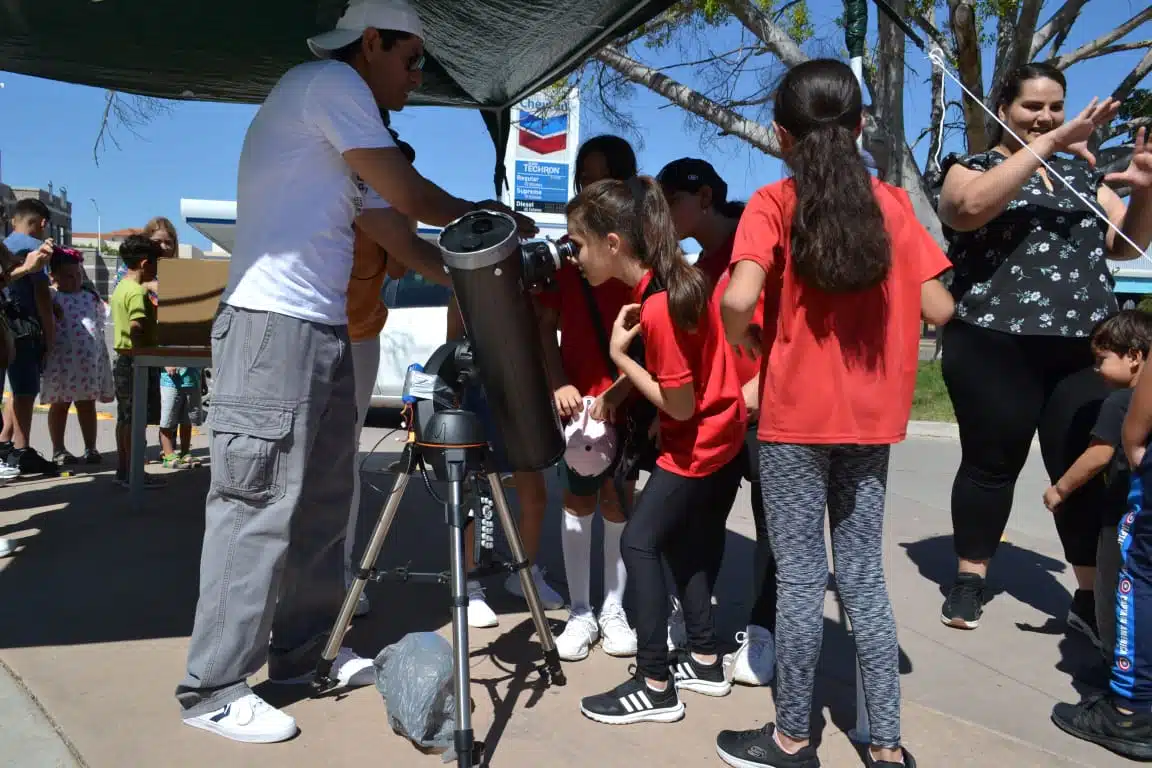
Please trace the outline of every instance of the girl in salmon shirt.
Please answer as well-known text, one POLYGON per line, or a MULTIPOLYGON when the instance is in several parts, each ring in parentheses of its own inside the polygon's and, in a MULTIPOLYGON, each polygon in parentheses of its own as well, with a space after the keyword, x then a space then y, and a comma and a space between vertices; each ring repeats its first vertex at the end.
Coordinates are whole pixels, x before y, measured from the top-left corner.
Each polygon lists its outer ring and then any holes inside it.
POLYGON ((829 517, 838 592, 853 626, 873 742, 865 754, 867 766, 915 766, 914 758, 901 746, 899 657, 895 623, 884 578, 882 534, 890 445, 904 439, 916 377, 921 317, 942 326, 955 310, 950 294, 936 278, 951 265, 915 217, 907 193, 871 178, 854 143, 862 128, 862 94, 856 79, 846 64, 826 59, 806 62, 788 71, 776 94, 775 126, 792 178, 759 189, 749 203, 737 231, 731 280, 721 302, 728 340, 754 352, 765 342, 758 431, 760 475, 771 543, 778 565, 777 652, 777 723, 752 731, 724 731, 717 737, 717 753, 730 765, 817 768, 820 763, 809 738, 813 684, 821 646, 828 567, 824 535, 825 509, 829 517), (763 337, 750 330, 750 321, 762 294, 765 305, 778 308, 763 337))
POLYGON ((622 533, 622 551, 636 605, 637 667, 633 677, 604 694, 584 698, 580 710, 588 717, 602 723, 674 722, 685 714, 677 689, 721 697, 730 691, 717 650, 710 599, 723 554, 727 517, 741 481, 746 413, 731 346, 725 340, 717 304, 702 273, 684 261, 666 200, 658 183, 649 177, 634 177, 626 181, 602 181, 585 188, 567 207, 569 234, 580 249, 578 260, 584 275, 594 287, 614 278, 633 288, 633 303, 623 306, 614 323, 609 344, 611 359, 637 392, 658 409, 658 455, 653 472, 622 533), (669 604, 663 559, 667 560, 681 598, 690 649, 669 655, 666 639, 669 604), (628 354, 637 335, 643 339, 643 366, 628 354))
MULTIPOLYGON (((756 533, 756 547, 753 559, 752 607, 745 632, 737 633, 738 651, 724 658, 730 681, 755 686, 768 685, 775 677, 776 567, 771 550, 759 479, 756 433, 758 424, 760 360, 749 354, 737 354, 736 366, 749 416, 746 438, 748 464, 743 471, 751 486, 751 503, 756 533)), ((657 176, 668 202, 679 239, 695 239, 704 250, 694 264, 704 274, 717 297, 721 297, 728 284, 736 230, 745 207, 743 203, 727 200, 728 186, 709 162, 694 158, 682 158, 666 165, 657 176)), ((751 322, 759 328, 763 323, 763 305, 761 301, 751 322)))

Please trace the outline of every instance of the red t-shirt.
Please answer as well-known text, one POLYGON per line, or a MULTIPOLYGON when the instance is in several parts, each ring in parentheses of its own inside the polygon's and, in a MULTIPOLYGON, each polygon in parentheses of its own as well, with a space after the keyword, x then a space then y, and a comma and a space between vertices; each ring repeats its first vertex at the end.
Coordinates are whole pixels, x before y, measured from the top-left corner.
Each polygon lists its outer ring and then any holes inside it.
MULTIPOLYGON (((714 291, 714 298, 718 303, 722 298, 725 290, 730 281, 730 267, 735 239, 735 233, 720 248, 702 254, 694 266, 702 271, 714 291)), ((761 362, 741 350, 735 352, 734 357, 738 378, 743 386, 761 374, 761 362)), ((764 298, 763 293, 755 308, 751 324, 763 329, 764 321, 764 298)))
MULTIPOLYGON (((538 297, 539 304, 559 312, 560 348, 562 365, 569 382, 584 396, 595 397, 605 391, 614 381, 606 359, 607 352, 601 346, 581 282, 582 278, 578 268, 566 262, 554 276, 554 289, 542 292, 538 297)), ((602 285, 592 287, 606 339, 611 337, 612 327, 622 307, 631 302, 631 289, 619 280, 611 279, 602 285)))
MULTIPOLYGON (((743 446, 747 415, 734 362, 734 353, 725 338, 717 301, 713 298, 695 331, 687 331, 674 325, 669 313, 667 293, 659 292, 643 302, 640 324, 645 350, 645 366, 661 387, 671 389, 693 383, 695 398, 695 412, 689 420, 678 421, 661 410, 659 416, 660 453, 656 464, 667 471, 683 476, 702 477, 716 472, 734 459, 743 446)), ((651 276, 649 272, 634 289, 633 300, 640 303, 651 276)))
POLYGON ((829 294, 801 283, 790 266, 791 228, 795 203, 795 184, 787 179, 760 189, 747 206, 737 233, 733 261, 751 260, 766 270, 765 295, 767 303, 779 306, 773 342, 765 350, 758 437, 761 441, 806 444, 890 444, 904 440, 917 373, 921 318, 921 285, 951 267, 949 260, 916 218, 906 192, 878 181, 872 182, 891 245, 892 261, 888 277, 878 287, 851 294, 829 294))

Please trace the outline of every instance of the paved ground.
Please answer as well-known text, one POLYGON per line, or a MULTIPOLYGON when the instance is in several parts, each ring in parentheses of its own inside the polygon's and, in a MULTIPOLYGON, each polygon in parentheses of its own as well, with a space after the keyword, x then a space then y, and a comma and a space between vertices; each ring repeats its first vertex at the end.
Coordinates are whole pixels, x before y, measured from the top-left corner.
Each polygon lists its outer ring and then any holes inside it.
MULTIPOLYGON (((194 605, 207 469, 174 475, 168 488, 152 493, 147 513, 128 513, 124 492, 113 486, 109 470, 52 481, 30 480, 0 490, 0 536, 16 537, 23 548, 0 565, 0 766, 164 767, 438 765, 439 757, 422 755, 389 728, 381 699, 372 688, 329 700, 271 698, 297 716, 303 733, 290 743, 260 747, 230 743, 180 725, 172 692, 180 676, 194 605)), ((905 740, 924 766, 1119 766, 1123 760, 1057 732, 1047 718, 1054 702, 1075 699, 1090 675, 1091 651, 1078 637, 1065 637, 1063 620, 1072 583, 1040 496, 1045 484, 1035 456, 1019 486, 1013 520, 993 573, 996 592, 979 631, 965 634, 942 626, 938 619, 942 588, 952 569, 948 496, 959 447, 950 439, 915 438, 894 450, 884 554, 902 647, 905 740)), ((650 757, 665 766, 718 765, 712 741, 719 728, 756 726, 774 717, 770 691, 744 688, 718 701, 687 694, 688 716, 681 724, 611 728, 594 724, 577 714, 578 698, 621 682, 628 662, 598 654, 568 667, 567 687, 542 689, 533 668, 538 653, 523 606, 493 583, 488 590, 502 621, 499 629, 474 631, 471 650, 477 733, 489 742, 493 767, 615 765, 650 757)), ((824 766, 860 766, 863 762, 844 734, 854 724, 853 654, 832 594, 828 600, 816 723, 824 766)), ((348 639, 368 656, 411 631, 444 630, 449 620, 447 597, 439 586, 371 585, 374 612, 355 626, 348 639)), ((439 570, 446 562, 440 511, 419 484, 413 483, 380 563, 439 570)), ((746 490, 731 517, 727 555, 719 589, 719 623, 726 638, 740 629, 747 609, 753 532, 746 490)), ((386 437, 365 467, 364 478, 383 489, 390 486, 384 470, 399 447, 383 428, 364 433, 365 452, 386 437)), ((547 526, 542 559, 553 575, 563 574, 555 515, 547 526)), ((366 528, 374 522, 383 494, 367 488, 362 519, 366 528)), ((101 447, 111 450, 111 422, 100 421, 101 447)), ((44 416, 39 414, 36 439, 45 448, 44 416)), ((70 426, 71 449, 80 448, 74 422, 70 426)))

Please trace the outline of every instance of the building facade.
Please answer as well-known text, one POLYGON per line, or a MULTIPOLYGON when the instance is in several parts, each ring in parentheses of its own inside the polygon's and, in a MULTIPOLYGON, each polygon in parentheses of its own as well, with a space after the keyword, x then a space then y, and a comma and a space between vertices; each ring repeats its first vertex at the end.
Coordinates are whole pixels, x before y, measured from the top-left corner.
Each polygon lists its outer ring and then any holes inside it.
POLYGON ((72 203, 68 200, 66 188, 62 187, 57 192, 50 182, 47 189, 12 186, 0 183, 0 231, 5 236, 13 230, 11 220, 17 202, 27 198, 38 199, 49 208, 51 218, 47 235, 60 245, 71 246, 73 233, 72 218, 72 203))

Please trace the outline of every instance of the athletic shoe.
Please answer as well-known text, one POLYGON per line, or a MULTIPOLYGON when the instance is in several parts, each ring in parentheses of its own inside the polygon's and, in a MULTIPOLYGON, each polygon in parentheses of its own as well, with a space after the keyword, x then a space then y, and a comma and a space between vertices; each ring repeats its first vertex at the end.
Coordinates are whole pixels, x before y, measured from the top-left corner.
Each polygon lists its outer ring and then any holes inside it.
POLYGON ((633 677, 610 691, 581 699, 581 713, 595 721, 607 724, 630 724, 644 722, 676 722, 683 718, 685 709, 683 703, 679 701, 675 685, 670 681, 665 690, 657 691, 648 686, 643 676, 633 668, 633 677))
POLYGON ((467 585, 467 592, 469 600, 467 612, 469 626, 475 628, 489 628, 498 626, 498 617, 487 604, 484 589, 478 581, 468 580, 467 585))
POLYGON ((23 449, 12 449, 6 460, 8 466, 18 469, 22 475, 42 475, 52 477, 58 476, 60 471, 58 466, 53 462, 45 458, 30 446, 23 449))
POLYGON ((556 648, 560 659, 571 662, 583 660, 587 657, 600 636, 599 628, 595 619, 590 615, 582 615, 570 614, 569 618, 562 633, 555 638, 556 648))
POLYGON ((687 633, 681 604, 677 597, 673 595, 669 597, 673 606, 668 622, 667 641, 668 650, 672 652, 687 649, 687 633))
POLYGON ((1068 734, 1096 744, 1134 761, 1152 761, 1152 714, 1144 713, 1125 714, 1119 711, 1107 695, 1100 694, 1076 705, 1061 703, 1055 705, 1051 717, 1054 724, 1068 734))
MULTIPOLYGON (((333 662, 330 673, 337 681, 336 689, 349 689, 375 685, 375 670, 372 659, 361 657, 348 647, 342 647, 338 652, 336 658, 333 662)), ((311 684, 315 677, 315 669, 307 673, 291 678, 275 679, 269 678, 270 683, 280 685, 298 685, 311 684)))
POLYGON ((676 687, 709 696, 720 697, 728 695, 731 690, 731 684, 726 677, 721 659, 710 665, 705 665, 695 660, 689 651, 678 651, 670 661, 668 666, 673 673, 676 687))
POLYGON ((54 453, 52 461, 58 466, 73 465, 78 464, 79 461, 77 457, 64 449, 54 453))
POLYGON ((636 633, 628 622, 626 614, 622 606, 612 603, 607 603, 602 607, 599 618, 599 629, 601 637, 601 647, 606 654, 616 657, 630 657, 636 655, 638 646, 636 633))
POLYGON ((1066 620, 1068 628, 1080 632, 1085 635, 1096 648, 1103 650, 1103 644, 1099 635, 1095 611, 1095 596, 1093 590, 1076 589, 1066 620))
POLYGON ((769 723, 762 728, 744 731, 723 731, 717 736, 716 745, 717 753, 724 763, 735 768, 819 768, 820 764, 815 748, 810 744, 794 754, 787 753, 777 744, 774 736, 775 724, 769 723))
POLYGON ((0 558, 10 556, 17 548, 17 544, 10 539, 4 538, 0 538, 0 558))
POLYGON ((87 449, 84 453, 82 459, 85 464, 90 465, 98 465, 102 463, 102 455, 95 449, 87 449))
POLYGON ((776 661, 774 637, 766 628, 755 625, 749 625, 746 632, 737 633, 736 639, 740 646, 737 652, 724 656, 724 665, 728 681, 751 686, 762 686, 770 684, 775 676, 775 665, 776 661))
POLYGON ((184 719, 186 725, 215 733, 231 740, 248 743, 273 743, 288 740, 297 734, 298 729, 294 718, 274 708, 253 692, 213 712, 184 719))
POLYGON ((869 748, 865 752, 865 764, 866 768, 916 768, 916 761, 912 754, 905 748, 901 747, 903 762, 887 761, 881 761, 874 758, 869 748))
POLYGON ((16 468, 10 467, 3 463, 0 463, 0 487, 6 485, 10 482, 20 477, 20 470, 16 468))
POLYGON ((985 579, 979 575, 961 572, 957 577, 942 607, 941 620, 945 625, 961 629, 971 630, 978 627, 983 610, 985 591, 985 579))
MULTIPOLYGON (((547 610, 556 610, 564 607, 565 599, 546 583, 545 578, 546 569, 536 565, 531 565, 532 576, 543 607, 547 610)), ((519 573, 510 573, 505 582, 505 588, 507 592, 523 599, 524 595, 519 573)))

